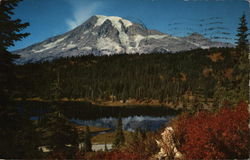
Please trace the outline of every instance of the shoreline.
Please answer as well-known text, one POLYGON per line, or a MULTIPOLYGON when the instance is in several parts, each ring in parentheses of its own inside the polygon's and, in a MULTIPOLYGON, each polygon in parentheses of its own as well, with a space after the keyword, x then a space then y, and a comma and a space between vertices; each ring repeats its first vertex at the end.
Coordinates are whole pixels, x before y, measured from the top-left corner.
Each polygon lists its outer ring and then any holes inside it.
POLYGON ((179 110, 182 108, 180 107, 174 107, 173 103, 161 103, 157 100, 150 99, 146 100, 139 100, 131 99, 126 101, 128 102, 114 101, 100 101, 102 100, 93 101, 85 99, 62 99, 53 101, 51 100, 47 100, 39 98, 24 98, 26 99, 19 98, 15 98, 14 101, 18 101, 35 102, 40 102, 51 103, 55 102, 62 103, 66 102, 71 103, 77 102, 82 103, 86 103, 92 105, 94 105, 100 107, 165 107, 170 109, 179 110))

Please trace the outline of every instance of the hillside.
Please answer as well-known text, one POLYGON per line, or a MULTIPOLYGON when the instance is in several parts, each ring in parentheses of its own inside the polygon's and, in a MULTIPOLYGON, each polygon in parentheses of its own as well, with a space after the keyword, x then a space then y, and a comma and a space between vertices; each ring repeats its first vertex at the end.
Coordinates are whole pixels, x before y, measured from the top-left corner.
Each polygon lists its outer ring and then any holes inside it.
MULTIPOLYGON (((22 66, 18 66, 20 76, 20 85, 16 97, 30 98, 39 97, 42 99, 78 99, 89 100, 93 102, 113 101, 126 102, 130 101, 134 99, 135 103, 155 100, 160 104, 162 103, 198 101, 213 101, 217 99, 223 98, 223 100, 231 100, 240 98, 230 94, 242 94, 241 98, 246 99, 247 94, 244 95, 245 91, 236 92, 237 86, 247 85, 247 81, 240 80, 237 81, 235 77, 239 74, 240 69, 235 64, 237 55, 235 49, 225 48, 219 49, 215 48, 205 50, 199 49, 186 52, 182 52, 178 54, 149 54, 141 55, 137 54, 131 55, 126 54, 122 55, 104 56, 85 56, 59 59, 55 61, 35 64, 27 64, 22 66)), ((242 71, 241 77, 247 77, 242 71)))

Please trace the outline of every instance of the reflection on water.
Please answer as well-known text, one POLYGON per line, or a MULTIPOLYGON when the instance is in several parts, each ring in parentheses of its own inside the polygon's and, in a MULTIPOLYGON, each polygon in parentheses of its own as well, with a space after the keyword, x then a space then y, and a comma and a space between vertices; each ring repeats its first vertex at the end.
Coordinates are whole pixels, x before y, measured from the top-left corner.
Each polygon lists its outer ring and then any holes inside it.
POLYGON ((45 102, 23 101, 19 101, 15 103, 21 110, 29 115, 33 120, 39 118, 43 117, 46 113, 53 111, 53 106, 61 107, 60 108, 64 115, 68 117, 71 121, 76 123, 80 125, 86 125, 107 128, 111 128, 112 131, 116 127, 117 117, 122 117, 123 125, 123 129, 132 131, 138 128, 155 131, 170 121, 175 116, 181 112, 161 106, 152 106, 154 107, 146 106, 121 106, 123 107, 115 106, 102 106, 92 105, 91 103, 83 102, 45 102))
MULTIPOLYGON (((134 131, 136 128, 140 128, 144 130, 149 130, 154 131, 167 124, 174 116, 163 116, 159 117, 145 116, 128 116, 130 117, 126 117, 122 118, 123 125, 123 129, 130 131, 134 131)), ((80 125, 82 125, 87 126, 85 125, 92 126, 101 127, 115 129, 116 125, 117 118, 111 117, 107 118, 101 118, 94 120, 82 120, 73 118, 71 121, 80 125)))

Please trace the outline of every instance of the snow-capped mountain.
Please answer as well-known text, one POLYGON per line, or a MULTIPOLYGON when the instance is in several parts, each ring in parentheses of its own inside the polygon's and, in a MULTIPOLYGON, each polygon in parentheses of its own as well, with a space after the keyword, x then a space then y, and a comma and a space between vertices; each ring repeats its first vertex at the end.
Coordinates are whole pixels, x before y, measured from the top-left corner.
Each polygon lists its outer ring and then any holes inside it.
POLYGON ((230 47, 233 45, 220 42, 214 42, 196 33, 186 37, 176 37, 165 34, 155 30, 149 30, 141 25, 119 17, 111 16, 105 16, 97 15, 93 16, 81 25, 66 33, 48 39, 42 42, 32 45, 26 48, 15 51, 12 53, 22 55, 16 62, 17 64, 32 63, 43 61, 52 60, 61 57, 77 56, 90 54, 99 55, 107 55, 127 53, 127 54, 140 53, 165 52, 175 52, 194 49, 197 48, 224 47, 230 47))

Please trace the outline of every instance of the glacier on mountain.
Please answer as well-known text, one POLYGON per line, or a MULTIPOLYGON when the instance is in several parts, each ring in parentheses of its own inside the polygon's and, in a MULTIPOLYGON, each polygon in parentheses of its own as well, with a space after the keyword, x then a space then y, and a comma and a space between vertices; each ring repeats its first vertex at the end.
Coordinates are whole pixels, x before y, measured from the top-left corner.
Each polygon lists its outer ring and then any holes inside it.
POLYGON ((70 31, 58 36, 52 37, 44 41, 13 52, 15 54, 19 54, 20 58, 16 60, 16 64, 34 63, 42 61, 48 61, 62 57, 78 56, 91 54, 100 56, 105 55, 120 54, 124 53, 131 54, 137 53, 141 54, 154 53, 177 52, 199 48, 222 47, 232 47, 233 45, 227 43, 215 42, 196 33, 190 35, 185 37, 176 37, 154 30, 148 30, 143 25, 129 21, 120 17, 112 16, 108 16, 96 15, 98 16, 93 16, 81 25, 70 31))

